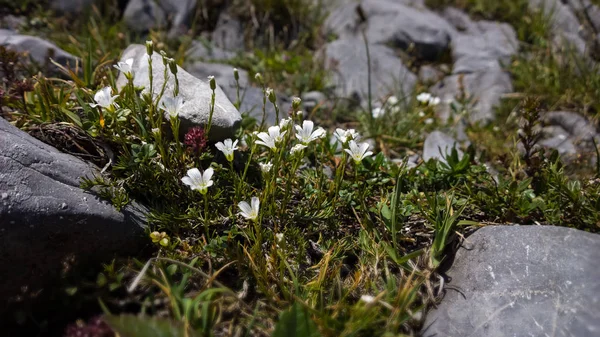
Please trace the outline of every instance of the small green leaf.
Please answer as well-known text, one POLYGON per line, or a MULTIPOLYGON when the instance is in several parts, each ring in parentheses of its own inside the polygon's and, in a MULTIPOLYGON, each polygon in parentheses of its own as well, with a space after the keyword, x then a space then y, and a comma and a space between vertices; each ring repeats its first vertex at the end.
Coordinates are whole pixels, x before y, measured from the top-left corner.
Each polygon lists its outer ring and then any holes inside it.
POLYGON ((282 312, 276 325, 272 337, 320 337, 321 335, 306 309, 298 303, 294 303, 288 310, 282 312))

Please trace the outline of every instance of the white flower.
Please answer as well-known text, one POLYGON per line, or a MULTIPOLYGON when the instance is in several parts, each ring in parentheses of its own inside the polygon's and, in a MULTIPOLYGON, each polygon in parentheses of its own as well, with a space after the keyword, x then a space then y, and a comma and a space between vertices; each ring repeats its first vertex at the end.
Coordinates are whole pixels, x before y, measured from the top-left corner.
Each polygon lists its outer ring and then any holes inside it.
POLYGON ((103 108, 108 108, 112 106, 114 104, 115 106, 114 100, 120 95, 111 96, 112 88, 109 86, 107 86, 95 93, 94 99, 97 103, 89 103, 92 108, 99 106, 103 108))
POLYGON ((197 168, 192 168, 187 171, 187 175, 181 179, 183 183, 189 186, 193 190, 198 190, 201 194, 206 194, 209 187, 213 185, 213 181, 211 179, 213 175, 214 171, 211 167, 201 173, 197 168))
POLYGON ((302 143, 307 144, 314 140, 324 137, 326 134, 325 130, 321 127, 320 127, 313 131, 314 125, 313 121, 308 120, 304 120, 301 128, 299 125, 295 125, 296 131, 296 136, 302 143))
POLYGON ((349 143, 349 149, 345 149, 345 150, 352 158, 356 164, 360 163, 366 156, 370 156, 374 153, 372 151, 368 151, 369 145, 366 143, 357 144, 353 139, 349 143))
POLYGON ((252 197, 251 200, 251 204, 249 204, 245 201, 241 201, 238 205, 239 209, 242 211, 238 214, 249 220, 255 221, 258 217, 260 205, 260 201, 258 197, 252 197))
POLYGON ((296 144, 291 148, 290 153, 293 155, 297 153, 298 152, 300 152, 306 148, 308 147, 302 144, 296 144))
POLYGON ((283 129, 292 121, 291 117, 289 117, 280 120, 279 125, 280 129, 283 129))
POLYGON ((277 233, 276 235, 275 233, 275 238, 277 243, 281 243, 284 239, 284 234, 282 233, 277 233))
POLYGON ((438 105, 440 102, 441 101, 439 97, 431 97, 428 102, 429 105, 434 106, 438 105))
POLYGON ((268 128, 268 133, 264 132, 257 133, 257 137, 261 139, 260 141, 256 141, 256 143, 264 146, 268 147, 273 150, 276 150, 276 144, 282 141, 284 136, 287 131, 281 132, 280 127, 278 126, 272 126, 268 128))
POLYGON ((134 60, 133 58, 128 58, 130 59, 125 60, 125 62, 118 62, 116 66, 115 64, 114 67, 124 74, 126 76, 133 76, 133 72, 132 68, 134 60))
POLYGON ((358 132, 357 132, 353 129, 344 130, 340 128, 337 128, 334 133, 334 136, 343 144, 347 143, 350 140, 358 140, 360 137, 358 132))
POLYGON ((274 165, 270 162, 266 163, 259 163, 260 168, 263 173, 266 173, 270 172, 273 166, 274 165))
POLYGON ((419 94, 416 98, 419 102, 424 103, 429 103, 429 102, 432 97, 433 96, 429 93, 424 92, 424 93, 419 94))
POLYGON ((427 125, 433 124, 434 123, 434 119, 433 118, 429 118, 427 119, 423 122, 427 125))
POLYGON ((215 144, 216 148, 222 152, 226 157, 227 161, 233 161, 234 157, 234 151, 238 149, 237 145, 238 141, 239 140, 232 141, 232 139, 226 139, 222 142, 218 142, 215 144))
POLYGON ((184 104, 183 99, 180 95, 176 97, 163 97, 161 101, 161 108, 166 111, 169 115, 171 117, 177 117, 184 104))
POLYGON ((422 118, 422 117, 426 117, 424 116, 426 115, 424 111, 420 111, 418 114, 418 116, 422 118))
POLYGON ((375 302, 375 297, 370 295, 362 295, 360 299, 362 301, 368 304, 375 302))
POLYGON ((390 96, 387 100, 387 104, 390 105, 394 105, 398 104, 399 101, 397 97, 395 96, 390 96))
POLYGON ((377 107, 372 110, 372 115, 374 118, 378 118, 384 115, 385 114, 385 110, 379 107, 377 107))

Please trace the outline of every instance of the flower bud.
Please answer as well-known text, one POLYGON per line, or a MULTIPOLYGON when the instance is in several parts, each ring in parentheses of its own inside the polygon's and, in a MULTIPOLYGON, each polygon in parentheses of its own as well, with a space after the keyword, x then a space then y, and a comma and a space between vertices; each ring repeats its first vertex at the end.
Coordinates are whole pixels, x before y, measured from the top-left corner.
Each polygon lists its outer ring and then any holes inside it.
POLYGON ((293 97, 292 100, 292 104, 293 110, 298 110, 300 106, 302 100, 298 97, 293 97))
POLYGON ((214 76, 210 75, 212 76, 208 76, 209 84, 212 91, 216 90, 216 81, 214 77, 214 76))
POLYGON ((168 60, 168 56, 164 50, 162 50, 159 52, 161 56, 163 61, 163 65, 166 66, 167 66, 168 60))
POLYGON ((255 79, 258 83, 262 85, 264 84, 263 82, 263 78, 261 74, 260 73, 256 73, 255 75, 255 79))
POLYGON ((177 74, 177 65, 174 59, 169 59, 169 67, 171 72, 175 75, 177 74))
POLYGON ((265 92, 266 95, 270 102, 274 104, 276 103, 276 96, 273 89, 271 88, 267 88, 265 92))
POLYGON ((161 246, 165 247, 169 245, 169 238, 167 237, 165 237, 161 239, 159 243, 160 243, 161 246))
POLYGON ((233 68, 234 78, 237 81, 239 81, 239 73, 237 68, 233 68))
POLYGON ((152 55, 153 53, 153 42, 152 40, 148 40, 147 42, 146 40, 146 50, 148 55, 152 55))

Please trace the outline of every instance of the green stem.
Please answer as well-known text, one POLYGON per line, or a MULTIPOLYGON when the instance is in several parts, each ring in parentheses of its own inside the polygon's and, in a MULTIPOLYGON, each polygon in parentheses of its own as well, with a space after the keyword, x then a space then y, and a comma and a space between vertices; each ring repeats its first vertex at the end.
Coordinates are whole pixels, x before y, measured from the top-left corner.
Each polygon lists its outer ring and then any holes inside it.
POLYGON ((213 115, 214 111, 216 97, 215 90, 212 90, 211 101, 209 117, 208 122, 206 129, 206 138, 209 139, 209 135, 212 124, 213 115))
POLYGON ((205 201, 204 210, 204 225, 206 237, 207 242, 208 241, 210 236, 209 235, 209 219, 208 212, 209 214, 208 205, 208 195, 206 194, 204 194, 204 203, 205 201))

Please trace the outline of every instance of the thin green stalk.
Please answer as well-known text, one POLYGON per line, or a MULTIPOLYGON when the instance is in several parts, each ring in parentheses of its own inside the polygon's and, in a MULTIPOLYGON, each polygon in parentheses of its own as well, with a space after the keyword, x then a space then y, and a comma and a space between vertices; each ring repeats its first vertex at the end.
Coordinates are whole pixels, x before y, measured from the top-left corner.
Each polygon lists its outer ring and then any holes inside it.
POLYGON ((206 240, 208 241, 210 237, 209 234, 209 218, 208 199, 208 193, 204 194, 204 227, 206 236, 206 240))
MULTIPOLYGON (((372 104, 372 91, 371 68, 371 63, 369 47, 368 40, 364 29, 361 31, 365 45, 367 61, 367 68, 368 74, 367 80, 368 88, 368 113, 370 120, 370 129, 373 127, 374 119, 372 112, 373 111, 372 104)), ((372 132, 372 130, 368 131, 372 132)))
POLYGON ((211 130, 213 116, 216 98, 215 89, 212 89, 211 101, 209 117, 208 122, 206 129, 206 135, 207 139, 211 139, 209 138, 210 128, 211 130))

